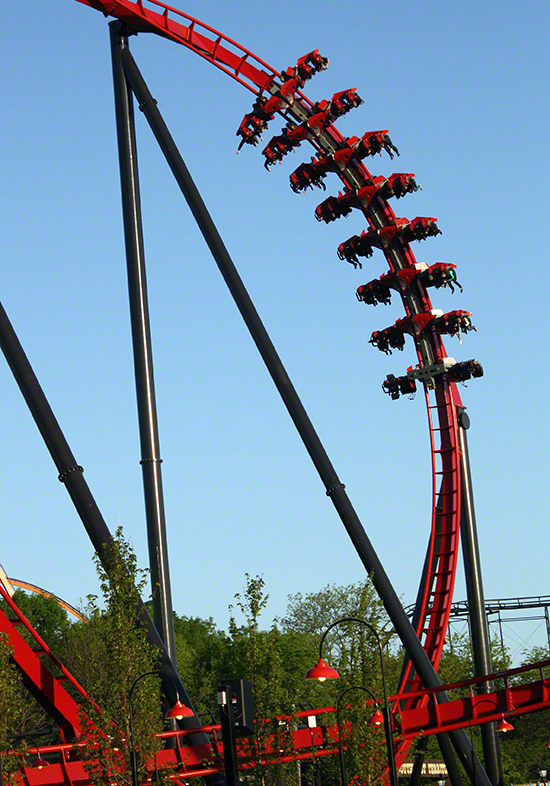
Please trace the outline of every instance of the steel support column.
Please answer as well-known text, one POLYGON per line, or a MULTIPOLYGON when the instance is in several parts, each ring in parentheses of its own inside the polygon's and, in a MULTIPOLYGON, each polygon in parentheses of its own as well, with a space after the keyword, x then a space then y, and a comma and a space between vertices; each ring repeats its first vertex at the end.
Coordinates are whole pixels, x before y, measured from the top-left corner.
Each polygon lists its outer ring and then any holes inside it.
MULTIPOLYGON (((472 646, 475 676, 482 676, 493 672, 490 648, 490 643, 485 606, 472 483, 466 432, 470 424, 469 418, 463 407, 458 407, 459 428, 458 433, 461 457, 461 510, 460 523, 465 574, 469 613, 469 624, 472 646)), ((493 722, 481 726, 481 730, 485 767, 493 786, 502 786, 503 778, 498 736, 493 722)), ((492 683, 481 683, 477 689, 480 694, 491 692, 493 688, 492 683)))
MULTIPOLYGON (((297 394, 208 211, 194 183, 182 157, 128 48, 121 53, 125 73, 153 132, 243 318, 313 462, 355 548, 383 603, 401 641, 425 687, 438 687, 441 683, 412 626, 392 585, 326 452, 297 394)), ((461 729, 448 734, 468 774, 472 771, 472 749, 466 734, 461 729)), ((478 786, 490 786, 490 781, 478 761, 478 786)), ((448 701, 448 697, 443 692, 438 696, 439 702, 448 701)))
POLYGON ((133 103, 133 97, 126 80, 121 62, 121 51, 128 46, 128 37, 121 32, 121 22, 111 22, 110 33, 118 146, 131 323, 141 455, 152 591, 154 620, 172 661, 176 666, 176 654, 161 469, 161 464, 154 379, 141 208, 133 103))
POLYGON ((427 736, 421 739, 417 746, 417 751, 415 757, 411 774, 408 784, 408 786, 420 786, 421 780, 422 770, 429 740, 427 736))

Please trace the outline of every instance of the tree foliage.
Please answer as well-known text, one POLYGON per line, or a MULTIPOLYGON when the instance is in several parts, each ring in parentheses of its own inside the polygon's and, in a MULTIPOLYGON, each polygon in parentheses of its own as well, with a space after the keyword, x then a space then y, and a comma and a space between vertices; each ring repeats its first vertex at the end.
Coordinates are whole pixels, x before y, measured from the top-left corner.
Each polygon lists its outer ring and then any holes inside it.
MULTIPOLYGON (((327 639, 323 655, 340 671, 341 678, 332 684, 304 680, 305 672, 318 662, 320 634, 333 622, 342 617, 358 616, 371 623, 382 639, 390 692, 398 680, 399 660, 388 618, 369 581, 342 587, 329 585, 314 593, 291 596, 285 616, 266 625, 263 619, 268 599, 263 577, 246 574, 244 588, 235 595, 230 609, 227 633, 217 630, 212 621, 193 618, 176 618, 175 623, 178 662, 184 683, 196 709, 217 715, 214 689, 228 679, 246 678, 251 682, 254 696, 256 727, 252 748, 258 758, 268 736, 277 733, 277 746, 284 756, 289 744, 290 716, 295 711, 309 707, 335 706, 341 692, 353 685, 365 686, 377 697, 381 697, 380 662, 375 636, 363 625, 339 625, 327 639)), ((361 773, 366 783, 375 782, 386 762, 383 730, 376 733, 367 722, 374 710, 372 700, 362 689, 350 693, 341 710, 344 727, 354 729, 347 739, 347 759, 350 775, 361 773)), ((246 780, 252 784, 295 784, 298 770, 296 763, 247 770, 246 780)), ((338 779, 338 762, 330 756, 321 762, 325 779, 338 779)), ((334 715, 327 719, 317 718, 318 722, 335 723, 334 715)))
POLYGON ((13 600, 18 607, 29 621, 35 630, 44 640, 55 653, 59 651, 68 633, 71 626, 67 613, 53 596, 33 593, 27 593, 20 589, 16 589, 13 596, 13 600))
POLYGON ((11 659, 12 649, 6 633, 0 633, 0 771, 5 785, 10 786, 16 782, 14 777, 20 766, 21 760, 19 755, 10 753, 14 747, 12 739, 13 734, 25 712, 25 700, 20 678, 11 659))
POLYGON ((198 714, 205 713, 204 722, 209 723, 216 715, 215 699, 219 676, 223 671, 222 662, 224 662, 227 643, 226 634, 217 628, 212 618, 204 619, 197 617, 180 617, 174 614, 174 627, 178 670, 184 680, 186 689, 198 714))
MULTIPOLYGON (((315 706, 338 705, 340 697, 340 716, 346 747, 346 768, 348 775, 365 784, 379 783, 386 765, 387 757, 383 728, 377 729, 368 722, 376 707, 372 697, 380 704, 383 695, 379 639, 382 649, 388 693, 394 692, 399 674, 399 661, 394 633, 382 603, 376 594, 372 582, 368 580, 345 586, 328 585, 317 592, 290 596, 286 615, 281 622, 285 631, 310 635, 316 647, 309 660, 309 667, 313 666, 319 656, 319 641, 324 632, 337 620, 353 617, 363 620, 367 623, 347 622, 336 625, 325 637, 322 656, 339 674, 341 678, 321 684, 311 680, 305 687, 311 703, 315 706)), ((325 777, 338 780, 337 761, 323 762, 325 777)))
MULTIPOLYGON (((255 732, 248 749, 258 762, 269 735, 274 735, 281 758, 289 751, 289 733, 299 723, 294 716, 296 710, 337 705, 339 697, 348 781, 369 786, 380 783, 387 761, 383 728, 376 730, 367 722, 382 694, 380 656, 375 637, 367 624, 341 623, 332 629, 323 645, 323 658, 340 673, 340 679, 321 683, 304 680, 305 672, 318 661, 320 636, 333 622, 344 617, 358 617, 373 626, 382 643, 388 693, 396 692, 403 655, 384 609, 369 580, 342 587, 328 585, 317 592, 291 595, 284 617, 270 621, 265 618, 268 596, 263 577, 246 574, 243 588, 232 598, 226 631, 218 628, 212 619, 174 616, 179 671, 194 706, 206 723, 219 721, 216 688, 229 679, 247 678, 252 684, 255 704, 255 732)), ((56 653, 102 709, 100 715, 91 704, 86 707, 89 763, 95 784, 127 784, 130 777, 128 758, 129 722, 128 694, 137 677, 155 668, 157 654, 148 644, 135 612, 147 578, 120 530, 109 549, 97 562, 101 597, 90 596, 84 612, 89 621, 70 624, 65 615, 41 598, 17 597, 17 602, 47 642, 55 641, 56 653)), ((500 740, 506 782, 526 783, 537 779, 539 769, 550 769, 548 711, 513 719, 515 730, 500 740)), ((0 640, 0 752, 5 751, 9 735, 29 727, 29 716, 44 725, 43 716, 29 714, 29 699, 9 661, 7 643, 0 640)), ((151 733, 162 729, 158 678, 144 677, 135 687, 132 700, 140 777, 143 783, 145 763, 157 748, 151 733)), ((447 640, 438 674, 445 684, 473 677, 470 637, 455 634, 447 640)), ((243 771, 242 776, 249 786, 298 786, 299 768, 296 763, 276 763, 243 771)), ((320 769, 323 783, 339 782, 338 758, 332 756, 301 765, 303 774, 312 765, 320 769)), ((497 642, 492 648, 494 670, 508 668, 508 655, 497 642)), ((525 654, 525 663, 548 658, 548 651, 534 650, 525 654)), ((430 737, 427 757, 441 758, 435 739, 430 737)), ((479 726, 471 730, 477 753, 482 756, 479 726)), ((316 719, 319 725, 336 723, 334 714, 316 719)))
POLYGON ((97 596, 89 595, 84 612, 87 622, 72 624, 63 649, 66 664, 89 694, 91 700, 83 709, 82 719, 86 729, 88 766, 93 783, 102 784, 127 784, 130 777, 130 690, 133 713, 133 731, 140 777, 145 777, 145 764, 160 746, 152 734, 163 729, 160 701, 160 679, 154 675, 136 681, 141 675, 155 670, 158 655, 156 649, 148 643, 145 630, 138 618, 141 594, 147 583, 147 572, 138 568, 136 557, 120 528, 101 556, 94 556, 103 601, 100 607, 97 596))

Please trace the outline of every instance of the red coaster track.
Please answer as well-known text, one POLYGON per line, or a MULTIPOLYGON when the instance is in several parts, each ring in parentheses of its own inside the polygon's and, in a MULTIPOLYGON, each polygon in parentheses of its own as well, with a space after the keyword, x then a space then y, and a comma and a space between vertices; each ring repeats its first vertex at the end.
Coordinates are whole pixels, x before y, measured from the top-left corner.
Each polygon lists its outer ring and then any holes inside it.
POLYGON ((127 24, 132 33, 152 32, 184 45, 222 70, 253 92, 264 89, 270 80, 279 74, 261 60, 232 40, 210 27, 172 7, 156 0, 147 0, 147 5, 142 1, 135 3, 124 0, 77 0, 100 11, 106 16, 112 16, 127 24))
MULTIPOLYGON (((224 35, 158 0, 131 2, 127 0, 77 0, 125 23, 131 33, 153 32, 187 47, 251 90, 257 97, 252 112, 245 117, 238 131, 243 143, 257 144, 260 133, 277 113, 286 121, 283 133, 270 141, 264 151, 266 167, 282 159, 287 152, 306 140, 312 144, 317 158, 299 168, 291 175, 291 186, 296 193, 310 186, 324 187, 323 179, 329 171, 338 176, 345 189, 338 197, 329 197, 316 210, 318 220, 331 221, 355 208, 364 213, 368 230, 343 242, 338 249, 339 257, 361 267, 359 256, 371 256, 375 247, 383 251, 390 271, 358 290, 358 298, 367 302, 388 302, 393 289, 401 295, 406 316, 387 329, 373 333, 371 343, 386 352, 403 347, 407 333, 413 337, 419 365, 400 378, 389 376, 382 387, 393 397, 416 390, 417 379, 424 385, 428 413, 433 469, 433 495, 431 528, 425 570, 421 582, 415 619, 416 631, 434 668, 438 668, 448 623, 457 563, 460 514, 460 460, 457 407, 462 406, 455 382, 483 373, 475 360, 457 364, 446 353, 441 336, 471 329, 468 312, 455 311, 445 315, 433 309, 427 288, 445 286, 456 280, 450 267, 417 265, 410 243, 439 233, 435 218, 398 219, 387 199, 404 195, 417 189, 413 174, 399 174, 388 177, 373 176, 363 164, 363 158, 385 149, 393 159, 394 147, 385 130, 345 139, 331 122, 362 102, 353 89, 334 95, 331 100, 314 104, 300 91, 305 81, 327 64, 315 51, 300 60, 295 68, 280 73, 224 35)), ((426 705, 428 698, 409 663, 405 666, 399 692, 415 694, 394 704, 394 711, 409 711, 426 705)), ((397 766, 403 761, 411 741, 404 740, 397 751, 397 766)))
POLYGON ((10 618, 0 608, 0 632, 7 633, 12 650, 12 657, 20 672, 25 686, 55 721, 59 727, 63 740, 67 742, 78 739, 82 733, 82 709, 79 704, 65 688, 63 682, 69 682, 81 703, 88 699, 86 692, 62 664, 20 611, 0 582, 0 598, 10 607, 10 618), (19 626, 30 634, 34 645, 29 644, 17 629, 19 626), (60 671, 60 676, 53 676, 56 670, 60 671))
MULTIPOLYGON (((373 246, 382 249, 391 273, 382 277, 402 296, 406 317, 395 329, 401 347, 407 331, 414 337, 420 369, 431 369, 433 376, 425 376, 433 471, 433 496, 431 529, 425 575, 421 586, 416 629, 433 666, 437 671, 446 634, 457 565, 460 513, 460 461, 457 431, 457 407, 462 405, 452 374, 442 373, 447 356, 437 324, 439 312, 435 313, 409 242, 438 232, 434 219, 399 220, 384 195, 395 193, 394 180, 372 176, 362 162, 363 155, 381 151, 385 147, 393 158, 393 147, 386 132, 376 132, 362 136, 362 149, 355 138, 345 140, 330 120, 343 113, 337 104, 339 93, 331 101, 316 105, 300 92, 304 79, 289 70, 282 81, 280 73, 242 47, 206 25, 156 0, 147 4, 122 1, 78 0, 126 23, 133 32, 155 32, 191 49, 261 96, 266 89, 272 96, 270 104, 248 115, 242 126, 250 136, 242 140, 257 143, 256 129, 267 124, 265 118, 277 111, 285 119, 288 131, 268 144, 265 150, 267 166, 282 158, 286 152, 307 139, 316 149, 315 175, 309 174, 309 182, 297 181, 301 167, 291 177, 294 191, 301 191, 309 185, 320 185, 328 170, 342 180, 349 204, 363 212, 369 227, 368 232, 358 238, 363 243, 349 250, 353 238, 340 246, 339 255, 357 265, 359 256, 370 256, 373 246)), ((409 664, 405 669, 399 692, 420 690, 422 686, 409 664)), ((402 709, 411 709, 427 700, 417 696, 408 700, 402 709)), ((351 107, 355 94, 345 90, 344 102, 344 111, 351 107)), ((399 747, 397 764, 403 761, 410 743, 405 742, 399 747)), ((326 212, 320 220, 331 220, 341 214, 334 207, 332 214, 326 212)))

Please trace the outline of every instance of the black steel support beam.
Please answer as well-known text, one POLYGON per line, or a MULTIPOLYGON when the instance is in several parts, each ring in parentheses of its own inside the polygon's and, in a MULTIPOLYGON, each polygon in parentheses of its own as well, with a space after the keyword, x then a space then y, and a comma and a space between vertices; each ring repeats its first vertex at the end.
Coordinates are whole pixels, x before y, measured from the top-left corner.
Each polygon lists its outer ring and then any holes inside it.
POLYGON ((411 774, 408 784, 408 786, 420 786, 421 780, 422 770, 429 740, 429 737, 423 737, 418 744, 411 774))
MULTIPOLYGON (((278 390, 347 532, 378 594, 381 599, 401 641, 425 687, 438 687, 441 683, 410 622, 395 591, 327 454, 297 394, 225 246, 192 179, 183 159, 129 50, 125 48, 122 52, 123 66, 133 91, 199 227, 242 316, 278 390)), ((472 772, 472 747, 463 730, 450 732, 449 736, 467 772, 472 772)), ((479 764, 478 786, 490 786, 490 781, 479 764)), ((448 697, 443 693, 437 695, 440 702, 448 701, 448 697)))
POLYGON ((176 667, 176 653, 163 491, 152 352, 141 207, 133 102, 133 96, 126 80, 121 62, 121 50, 129 45, 127 37, 121 34, 119 21, 110 24, 110 34, 120 174, 133 350, 143 480, 154 617, 155 625, 161 636, 172 661, 176 667))
MULTIPOLYGON (((83 469, 77 462, 60 427, 4 309, 0 302, 0 346, 58 471, 59 480, 63 482, 98 556, 102 560, 106 546, 112 542, 113 538, 83 475, 83 469)), ((186 706, 193 707, 164 645, 144 605, 141 603, 137 611, 141 621, 147 632, 148 641, 159 649, 159 671, 167 675, 171 681, 163 680, 163 690, 172 706, 177 699, 175 687, 186 706)), ((197 716, 179 722, 183 728, 196 728, 202 725, 197 716)), ((204 744, 208 742, 206 734, 189 735, 195 742, 190 744, 204 744)), ((104 567, 108 571, 109 565, 104 562, 104 567)))
MULTIPOLYGON (((467 433, 470 423, 469 418, 464 408, 458 407, 459 426, 458 433, 461 457, 461 508, 460 523, 466 585, 469 613, 469 620, 475 676, 482 676, 493 672, 483 586, 471 473, 468 448, 467 433)), ((494 723, 488 723, 481 726, 481 731, 485 768, 493 786, 503 786, 503 776, 498 737, 494 723)), ((478 694, 493 692, 493 683, 481 683, 478 687, 478 694)))

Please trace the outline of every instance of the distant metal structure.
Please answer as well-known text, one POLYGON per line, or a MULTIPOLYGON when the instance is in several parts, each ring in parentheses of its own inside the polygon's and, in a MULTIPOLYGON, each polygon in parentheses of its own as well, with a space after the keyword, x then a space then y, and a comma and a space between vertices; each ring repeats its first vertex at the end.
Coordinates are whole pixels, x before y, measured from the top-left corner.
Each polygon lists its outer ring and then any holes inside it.
MULTIPOLYGON (((550 652, 550 595, 543 595, 498 599, 486 599, 484 608, 488 628, 497 628, 502 648, 506 647, 503 624, 520 622, 537 621, 544 621, 548 648, 550 652), (504 612, 519 611, 525 611, 530 609, 541 609, 542 613, 537 615, 503 616, 504 612)), ((462 621, 466 623, 470 632, 470 620, 469 605, 467 600, 461 600, 452 602, 449 617, 449 626, 455 621, 462 621)), ((416 606, 412 604, 406 607, 407 614, 412 617, 416 606)))
MULTIPOLYGON (((501 599, 490 599, 485 601, 485 612, 488 626, 498 627, 500 641, 502 646, 505 646, 504 640, 503 623, 522 622, 540 620, 544 620, 548 647, 550 651, 550 595, 543 596, 531 596, 501 599), (502 616, 503 612, 518 611, 525 611, 529 609, 542 609, 544 613, 537 615, 526 615, 507 617, 502 616)), ((468 600, 453 602, 450 613, 450 619, 461 619, 469 622, 469 613, 468 600)))
POLYGON ((0 563, 0 583, 9 595, 11 598, 15 592, 12 582, 7 575, 2 565, 0 563))
POLYGON ((37 594, 47 598, 51 597, 67 612, 80 621, 86 621, 85 617, 76 609, 70 604, 65 601, 54 594, 34 584, 11 577, 2 576, 2 569, 0 565, 0 581, 11 597, 13 596, 15 587, 37 594))

